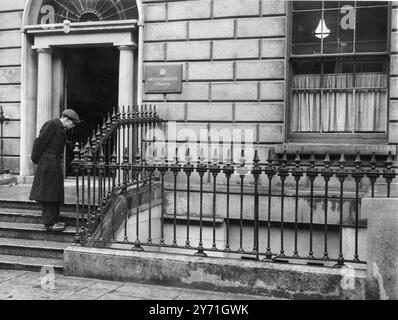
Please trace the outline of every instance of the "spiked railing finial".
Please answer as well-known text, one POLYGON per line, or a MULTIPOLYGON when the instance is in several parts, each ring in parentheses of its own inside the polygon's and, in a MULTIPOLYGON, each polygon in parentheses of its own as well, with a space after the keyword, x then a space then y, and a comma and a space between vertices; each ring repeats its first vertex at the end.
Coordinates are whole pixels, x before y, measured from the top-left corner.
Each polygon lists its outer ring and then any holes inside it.
POLYGON ((187 148, 185 154, 185 160, 188 164, 192 161, 192 157, 190 155, 190 148, 187 148))
POLYGON ((258 154, 258 150, 256 148, 254 155, 253 161, 254 165, 255 165, 257 166, 260 161, 258 154))
POLYGON ((330 166, 331 162, 330 158, 329 153, 326 153, 324 161, 325 166, 328 167, 330 166))
POLYGON ((356 156, 354 162, 356 166, 356 167, 360 166, 360 165, 362 162, 360 157, 360 153, 359 150, 356 154, 356 156))

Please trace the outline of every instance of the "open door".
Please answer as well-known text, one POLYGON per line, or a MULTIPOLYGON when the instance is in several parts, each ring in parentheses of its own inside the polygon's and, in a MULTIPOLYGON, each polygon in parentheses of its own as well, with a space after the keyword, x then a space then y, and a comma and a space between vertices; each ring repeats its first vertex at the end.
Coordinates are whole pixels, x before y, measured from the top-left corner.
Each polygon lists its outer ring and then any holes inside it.
POLYGON ((65 154, 65 177, 74 175, 71 163, 73 159, 74 142, 85 143, 89 137, 91 138, 94 130, 103 125, 103 120, 118 104, 119 50, 114 47, 85 47, 83 48, 68 48, 64 50, 65 84, 65 108, 75 109, 83 123, 78 125, 73 131, 68 132, 67 137, 71 143, 66 147, 65 154))

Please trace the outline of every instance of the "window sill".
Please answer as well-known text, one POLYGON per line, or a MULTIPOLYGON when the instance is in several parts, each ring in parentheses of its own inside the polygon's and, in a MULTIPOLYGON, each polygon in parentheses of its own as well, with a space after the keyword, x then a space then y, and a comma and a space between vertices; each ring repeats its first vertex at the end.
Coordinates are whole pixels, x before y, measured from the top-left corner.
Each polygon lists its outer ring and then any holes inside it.
POLYGON ((375 152, 375 155, 388 155, 389 151, 394 157, 397 153, 397 147, 393 145, 369 144, 349 144, 317 143, 285 143, 278 145, 274 146, 274 150, 276 154, 281 154, 285 152, 288 154, 294 154, 298 152, 301 154, 324 154, 329 153, 330 155, 335 154, 355 155, 358 151, 362 155, 371 155, 375 152))

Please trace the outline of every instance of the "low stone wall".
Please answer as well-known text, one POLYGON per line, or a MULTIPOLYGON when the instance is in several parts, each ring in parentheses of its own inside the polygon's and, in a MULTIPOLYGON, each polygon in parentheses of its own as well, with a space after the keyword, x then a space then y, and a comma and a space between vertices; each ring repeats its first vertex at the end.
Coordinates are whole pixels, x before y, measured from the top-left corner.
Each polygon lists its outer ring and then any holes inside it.
POLYGON ((366 271, 349 268, 330 268, 313 266, 285 264, 231 259, 202 257, 154 252, 140 252, 127 250, 103 249, 75 246, 71 246, 64 251, 64 274, 70 276, 96 278, 120 281, 146 283, 220 291, 268 296, 291 299, 365 299, 366 271))
POLYGON ((367 299, 394 300, 398 300, 398 198, 366 198, 362 200, 362 206, 364 213, 368 218, 367 241, 367 299))

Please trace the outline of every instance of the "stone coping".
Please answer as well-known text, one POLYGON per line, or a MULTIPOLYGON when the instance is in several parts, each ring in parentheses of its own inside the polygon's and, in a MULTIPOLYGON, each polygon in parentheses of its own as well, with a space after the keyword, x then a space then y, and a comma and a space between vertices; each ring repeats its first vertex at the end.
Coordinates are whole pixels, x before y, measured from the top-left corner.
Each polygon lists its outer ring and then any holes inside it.
POLYGON ((340 155, 342 152, 346 155, 355 155, 358 151, 362 155, 371 155, 373 152, 377 155, 388 155, 389 151, 393 156, 397 154, 397 148, 395 145, 369 144, 349 144, 315 143, 286 143, 282 144, 274 145, 274 150, 276 154, 281 154, 285 151, 289 154, 296 153, 297 151, 301 154, 309 154, 313 152, 315 154, 325 154, 327 153, 340 155))
POLYGON ((95 248, 91 247, 71 246, 64 251, 64 275, 143 283, 151 283, 235 293, 254 294, 270 297, 293 299, 365 299, 366 270, 355 269, 351 267, 339 268, 333 268, 314 266, 242 260, 229 258, 203 257, 173 253, 154 252, 95 248), (348 275, 350 286, 346 286, 348 275))

